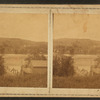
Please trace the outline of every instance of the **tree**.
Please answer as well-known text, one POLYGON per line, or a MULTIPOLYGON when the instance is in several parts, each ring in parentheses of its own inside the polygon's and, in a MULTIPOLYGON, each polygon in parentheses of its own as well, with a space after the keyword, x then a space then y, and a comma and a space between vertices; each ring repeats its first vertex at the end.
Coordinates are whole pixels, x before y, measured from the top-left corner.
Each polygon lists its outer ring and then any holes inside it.
POLYGON ((61 56, 55 56, 53 60, 53 74, 57 76, 70 76, 74 75, 74 68, 73 64, 74 62, 72 56, 67 56, 61 55, 63 56, 59 55, 61 56))
POLYGON ((5 53, 5 49, 3 45, 0 45, 0 54, 4 55, 3 54, 5 53))
POLYGON ((1 54, 0 57, 0 75, 3 75, 5 72, 4 59, 1 54))
POLYGON ((1 52, 0 59, 0 75, 4 75, 5 73, 4 58, 3 57, 5 53, 5 46, 6 46, 4 42, 0 47, 0 54, 1 52))
POLYGON ((41 53, 36 53, 38 52, 34 53, 32 55, 32 53, 27 56, 26 60, 46 60, 46 57, 41 53))
POLYGON ((100 56, 99 56, 95 59, 96 63, 95 67, 96 67, 100 66, 100 56))
POLYGON ((74 69, 73 62, 74 62, 72 57, 70 56, 66 56, 68 57, 64 57, 60 60, 62 60, 61 63, 62 68, 62 72, 64 76, 70 76, 74 75, 74 69))
POLYGON ((53 75, 59 76, 60 72, 60 63, 59 65, 60 61, 59 57, 55 56, 53 58, 53 75))

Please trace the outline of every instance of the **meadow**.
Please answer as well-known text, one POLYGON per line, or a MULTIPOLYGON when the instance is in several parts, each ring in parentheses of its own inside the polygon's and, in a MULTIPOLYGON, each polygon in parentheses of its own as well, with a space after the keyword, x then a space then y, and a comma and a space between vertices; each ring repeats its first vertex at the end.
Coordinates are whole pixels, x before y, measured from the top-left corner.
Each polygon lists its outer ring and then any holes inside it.
MULTIPOLYGON (((91 71, 91 67, 95 65, 96 62, 95 61, 98 56, 96 55, 77 55, 73 56, 74 61, 73 66, 74 64, 74 68, 75 74, 72 76, 64 76, 54 75, 53 78, 53 87, 56 88, 100 88, 100 74, 96 75, 93 75, 93 77, 90 73, 91 71), (88 75, 86 74, 83 75, 83 71, 87 71, 89 73, 88 75)), ((67 68, 67 65, 66 66, 67 68)))
POLYGON ((42 88, 43 87, 47 87, 47 73, 43 73, 45 74, 40 75, 42 74, 35 74, 20 76, 11 76, 3 75, 5 76, 0 76, 0 81, 1 79, 0 83, 0 87, 36 87, 40 88, 38 87, 42 88))
POLYGON ((100 88, 100 76, 95 76, 81 77, 64 77, 54 76, 53 79, 53 88, 94 88, 92 89, 96 88, 94 89, 99 88, 100 88))
MULTIPOLYGON (((0 76, 0 81, 1 79, 0 83, 0 87, 39 87, 37 88, 42 87, 47 87, 47 69, 46 71, 47 67, 45 70, 40 69, 42 70, 35 70, 35 73, 33 69, 33 72, 30 74, 20 75, 21 66, 24 64, 24 60, 26 59, 27 55, 17 54, 5 54, 4 57, 4 62, 5 68, 9 69, 8 72, 7 72, 2 76, 0 76), (13 69, 13 68, 19 72, 19 75, 14 74, 9 71, 9 70, 13 69), (41 72, 38 72, 39 71, 41 72)), ((38 61, 41 65, 41 60, 39 60, 38 61)))

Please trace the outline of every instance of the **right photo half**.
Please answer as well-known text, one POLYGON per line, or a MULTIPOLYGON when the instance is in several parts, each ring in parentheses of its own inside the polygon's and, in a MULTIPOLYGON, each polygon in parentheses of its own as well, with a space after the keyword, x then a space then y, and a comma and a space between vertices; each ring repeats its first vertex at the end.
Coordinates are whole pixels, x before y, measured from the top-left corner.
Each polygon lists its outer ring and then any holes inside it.
POLYGON ((92 14, 60 14, 56 13, 58 14, 54 14, 54 20, 53 25, 54 23, 53 36, 53 88, 84 88, 93 89, 100 88, 100 15, 92 14))

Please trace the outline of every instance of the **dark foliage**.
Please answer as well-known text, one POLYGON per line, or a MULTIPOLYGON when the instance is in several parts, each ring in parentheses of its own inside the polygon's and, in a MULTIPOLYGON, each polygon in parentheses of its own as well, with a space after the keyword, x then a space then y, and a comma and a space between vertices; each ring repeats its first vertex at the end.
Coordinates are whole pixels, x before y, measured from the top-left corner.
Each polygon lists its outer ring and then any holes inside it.
POLYGON ((100 41, 98 41, 87 39, 77 39, 65 38, 61 38, 63 39, 58 39, 54 40, 54 51, 64 52, 62 53, 66 54, 100 54, 100 41))
POLYGON ((37 42, 26 40, 14 38, 0 38, 0 52, 2 55, 4 51, 6 55, 7 54, 28 54, 34 52, 34 54, 37 50, 37 54, 38 53, 42 52, 43 54, 47 54, 47 42, 37 42))
POLYGON ((28 61, 35 60, 46 60, 46 57, 42 54, 35 53, 33 54, 28 55, 26 59, 24 60, 30 60, 28 61))
POLYGON ((55 56, 53 62, 53 74, 57 76, 70 76, 74 75, 74 69, 73 62, 73 58, 70 56, 66 56, 66 57, 62 55, 63 56, 59 55, 61 56, 55 56))
POLYGON ((0 59, 0 77, 2 74, 3 76, 5 72, 4 59, 1 54, 0 59))

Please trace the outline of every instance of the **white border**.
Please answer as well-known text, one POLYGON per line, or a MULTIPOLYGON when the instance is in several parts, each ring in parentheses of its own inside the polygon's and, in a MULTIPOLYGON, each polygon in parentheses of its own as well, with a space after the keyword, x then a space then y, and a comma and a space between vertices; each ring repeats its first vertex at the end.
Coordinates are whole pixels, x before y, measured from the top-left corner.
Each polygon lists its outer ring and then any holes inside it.
POLYGON ((32 13, 36 14, 39 13, 44 14, 48 14, 48 87, 46 88, 23 88, 17 87, 19 88, 11 87, 1 87, 0 90, 0 96, 4 96, 2 97, 8 96, 6 97, 10 96, 15 97, 13 96, 22 97, 24 96, 29 97, 27 96, 35 97, 39 97, 43 96, 48 97, 100 97, 100 89, 74 89, 56 88, 52 88, 52 69, 53 61, 52 63, 53 57, 53 14, 56 13, 71 14, 75 13, 82 14, 100 14, 100 5, 30 5, 12 5, 5 4, 1 5, 0 6, 0 13, 32 13))
MULTIPOLYGON (((36 88, 32 87, 0 87, 0 97, 11 96, 19 96, 17 97, 24 96, 36 96, 45 95, 43 94, 47 95, 49 92, 49 82, 50 84, 49 80, 48 75, 49 77, 49 72, 48 68, 49 68, 50 65, 48 63, 47 71, 48 69, 47 73, 47 87, 43 88, 35 87, 36 88)), ((33 7, 31 8, 30 9, 28 5, 27 7, 22 5, 23 6, 24 7, 20 7, 21 5, 12 5, 11 4, 9 8, 7 4, 6 6, 4 5, 0 5, 0 13, 15 13, 19 14, 20 13, 26 13, 30 14, 28 13, 37 14, 47 14, 48 16, 49 12, 49 9, 43 9, 34 7, 33 9, 33 7)), ((48 32, 48 38, 50 35, 48 30, 48 32)), ((50 58, 49 57, 50 53, 48 56, 48 61, 50 58)), ((50 42, 50 40, 48 40, 48 45, 50 42)), ((48 25, 48 27, 50 23, 49 21, 48 25)), ((48 47, 50 47, 49 44, 48 47)), ((49 52, 49 49, 48 50, 49 52)))
MULTIPOLYGON (((59 98, 59 96, 62 97, 62 96, 65 97, 100 97, 100 89, 86 89, 88 88, 85 89, 81 88, 83 89, 77 88, 52 88, 50 93, 54 95, 58 95, 59 98)), ((62 10, 61 8, 55 9, 52 10, 52 13, 55 14, 100 14, 100 6, 94 6, 94 7, 90 5, 86 6, 80 6, 80 5, 76 7, 76 5, 72 5, 68 7, 62 7, 62 10)), ((53 28, 52 31, 53 33, 53 28)), ((52 78, 53 80, 53 75, 52 78)))

